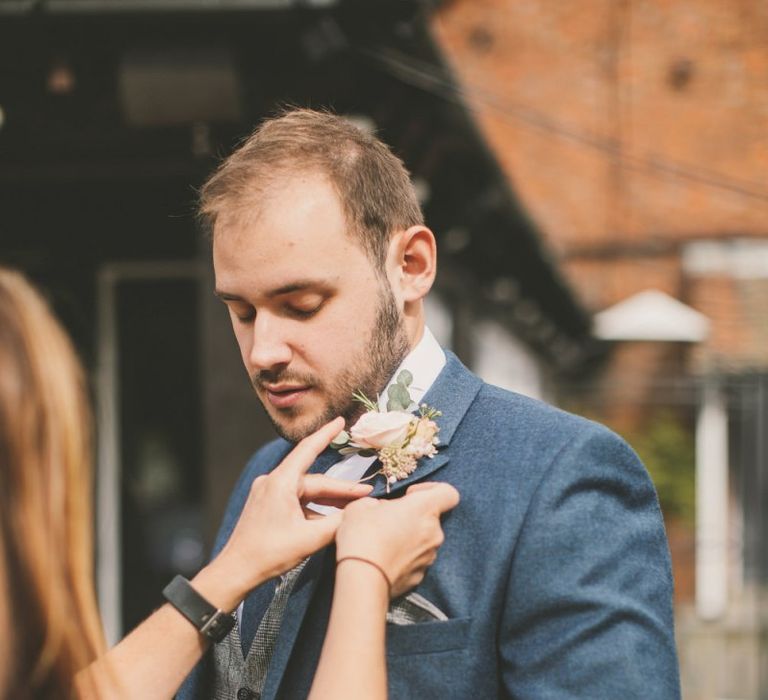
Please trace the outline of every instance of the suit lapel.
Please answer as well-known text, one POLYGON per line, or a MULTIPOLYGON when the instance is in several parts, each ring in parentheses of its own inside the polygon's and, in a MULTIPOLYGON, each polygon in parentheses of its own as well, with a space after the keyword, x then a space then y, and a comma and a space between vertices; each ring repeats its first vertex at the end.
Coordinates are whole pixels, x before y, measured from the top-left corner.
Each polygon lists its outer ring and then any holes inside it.
POLYGON ((342 459, 342 457, 339 452, 329 447, 322 452, 318 456, 314 463, 310 467, 308 471, 309 474, 320 474, 326 472, 329 468, 342 459))
POLYGON ((325 564, 331 550, 336 551, 331 547, 327 547, 311 556, 300 576, 290 597, 284 613, 274 651, 267 675, 262 696, 263 700, 272 700, 276 695, 308 607, 325 568, 325 564))
POLYGON ((240 627, 239 631, 243 658, 247 657, 258 627, 274 595, 276 588, 277 579, 271 579, 252 591, 246 598, 243 604, 240 627))
MULTIPOLYGON (((445 450, 440 452, 432 458, 422 458, 417 464, 416 470, 406 478, 391 484, 388 491, 387 491, 385 478, 381 475, 376 476, 373 481, 374 485, 374 489, 368 496, 375 498, 387 497, 391 495, 405 490, 410 484, 415 483, 424 479, 448 463, 449 459, 449 454, 445 450)), ((374 466, 373 472, 381 468, 381 464, 377 461, 374 466)))
POLYGON ((440 431, 439 435, 442 445, 447 446, 450 442, 469 408, 483 384, 481 379, 469 371, 453 353, 446 350, 446 364, 433 385, 421 401, 442 411, 442 415, 438 420, 440 431))
MULTIPOLYGON (((322 574, 328 553, 328 547, 312 555, 301 573, 291 594, 280 625, 280 629, 266 679, 262 696, 265 700, 275 698, 306 612, 322 574)), ((307 473, 314 474, 323 473, 340 459, 339 452, 328 447, 321 453, 310 467, 307 473)), ((267 606, 265 604, 261 613, 262 617, 267 606)))
MULTIPOLYGON (((248 655, 256 631, 275 593, 277 579, 271 579, 255 589, 248 595, 244 603, 240 633, 242 650, 244 658, 248 655)), ((339 459, 338 452, 329 448, 321 453, 309 469, 309 473, 323 473, 339 459)), ((312 581, 308 576, 307 572, 313 572, 312 557, 302 572, 293 591, 298 592, 301 587, 312 581)), ((292 595, 284 617, 286 617, 297 599, 292 595)))

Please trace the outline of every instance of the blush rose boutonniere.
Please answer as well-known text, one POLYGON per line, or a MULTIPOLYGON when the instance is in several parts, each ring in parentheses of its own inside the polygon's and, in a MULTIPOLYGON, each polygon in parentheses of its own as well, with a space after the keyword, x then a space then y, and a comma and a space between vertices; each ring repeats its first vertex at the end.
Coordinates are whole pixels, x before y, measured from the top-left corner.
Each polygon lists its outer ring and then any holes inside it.
POLYGON ((368 409, 348 431, 342 431, 330 445, 342 454, 359 454, 363 456, 377 456, 383 466, 368 479, 382 474, 386 480, 387 493, 391 484, 408 476, 416 469, 418 460, 423 457, 432 458, 437 452, 439 428, 434 419, 442 415, 439 411, 425 404, 417 405, 411 400, 409 390, 413 377, 409 371, 403 370, 387 391, 388 399, 386 411, 380 411, 378 405, 359 391, 353 397, 368 409), (418 410, 417 415, 411 412, 418 410))

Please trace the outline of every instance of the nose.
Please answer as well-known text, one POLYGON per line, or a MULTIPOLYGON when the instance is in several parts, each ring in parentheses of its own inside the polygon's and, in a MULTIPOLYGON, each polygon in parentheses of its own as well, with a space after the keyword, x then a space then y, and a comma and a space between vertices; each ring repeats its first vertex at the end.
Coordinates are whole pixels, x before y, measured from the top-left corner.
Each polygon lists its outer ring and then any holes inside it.
POLYGON ((283 365, 288 365, 292 358, 292 350, 279 319, 266 313, 259 313, 254 321, 252 329, 252 342, 248 358, 250 365, 251 371, 271 370, 283 365))

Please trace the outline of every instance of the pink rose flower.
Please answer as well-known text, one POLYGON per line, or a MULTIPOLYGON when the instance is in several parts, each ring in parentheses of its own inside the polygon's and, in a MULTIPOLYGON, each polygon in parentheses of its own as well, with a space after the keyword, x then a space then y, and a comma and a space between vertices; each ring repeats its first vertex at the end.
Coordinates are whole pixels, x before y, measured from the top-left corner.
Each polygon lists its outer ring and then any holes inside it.
POLYGON ((350 430, 351 439, 354 444, 363 448, 378 450, 390 445, 401 445, 408 435, 410 423, 416 419, 412 414, 400 411, 376 412, 371 411, 363 414, 350 430))

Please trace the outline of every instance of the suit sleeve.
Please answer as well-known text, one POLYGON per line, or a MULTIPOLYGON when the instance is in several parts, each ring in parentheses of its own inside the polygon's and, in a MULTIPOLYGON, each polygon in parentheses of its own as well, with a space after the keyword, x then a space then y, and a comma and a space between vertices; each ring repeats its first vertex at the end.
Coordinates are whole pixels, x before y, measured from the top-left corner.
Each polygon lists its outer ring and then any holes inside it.
POLYGON ((680 697, 678 666, 673 633, 672 581, 668 547, 655 490, 643 465, 626 443, 605 428, 591 427, 562 449, 547 470, 533 496, 512 559, 500 630, 499 650, 503 684, 508 697, 530 700, 567 698, 676 700, 680 697))

